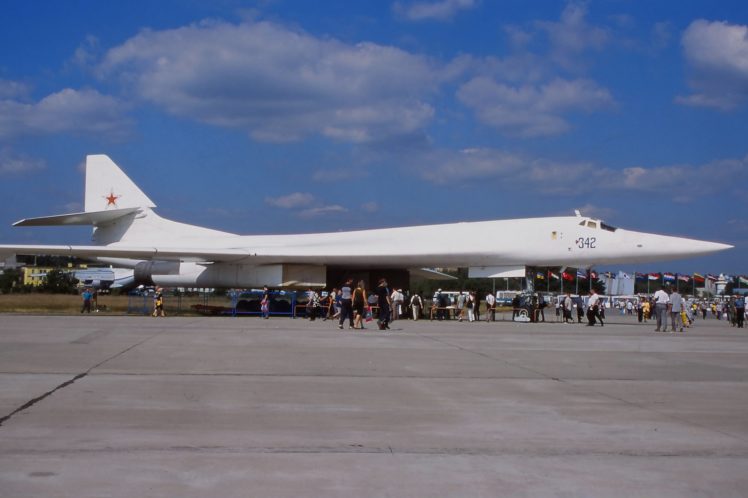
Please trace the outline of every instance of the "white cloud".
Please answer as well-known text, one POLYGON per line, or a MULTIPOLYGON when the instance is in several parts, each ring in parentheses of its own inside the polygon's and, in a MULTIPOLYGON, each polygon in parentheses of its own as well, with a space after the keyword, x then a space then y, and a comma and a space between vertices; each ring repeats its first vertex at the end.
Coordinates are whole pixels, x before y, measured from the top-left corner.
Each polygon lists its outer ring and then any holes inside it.
POLYGON ((347 208, 336 204, 332 205, 324 205, 316 199, 314 195, 307 193, 297 192, 275 198, 269 197, 265 197, 265 203, 272 206, 284 209, 295 210, 298 217, 304 219, 308 219, 333 214, 347 212, 347 208))
POLYGON ((282 142, 298 140, 316 134, 347 142, 365 142, 418 131, 432 119, 435 109, 424 99, 438 86, 438 69, 426 58, 408 53, 397 48, 370 43, 348 44, 333 39, 319 38, 267 22, 248 22, 237 25, 219 22, 203 23, 166 31, 145 31, 107 52, 98 72, 101 77, 116 75, 133 88, 140 97, 177 115, 220 126, 245 129, 257 140, 282 142))
POLYGON ((274 198, 270 197, 265 197, 265 203, 269 205, 286 209, 290 209, 308 206, 314 202, 315 198, 312 194, 308 193, 295 192, 287 195, 274 198))
POLYGON ((397 2, 393 6, 395 13, 404 18, 411 21, 428 21, 432 20, 441 21, 446 21, 452 19, 459 11, 472 9, 479 3, 475 0, 441 0, 434 2, 417 2, 407 5, 397 2))
POLYGON ((29 87, 26 84, 14 81, 0 79, 0 99, 26 98, 30 91, 29 87))
POLYGON ((645 192, 658 193, 680 202, 693 202, 706 195, 718 195, 733 191, 737 195, 742 195, 743 182, 735 180, 748 177, 748 156, 737 159, 724 159, 711 161, 700 165, 669 165, 646 168, 640 166, 625 168, 618 177, 621 182, 620 186, 625 189, 645 192))
POLYGON ((593 187, 599 181, 605 178, 606 171, 589 163, 563 163, 490 148, 475 148, 455 152, 443 151, 421 158, 420 174, 425 180, 437 184, 455 185, 479 182, 500 189, 512 190, 521 188, 548 193, 573 194, 593 187))
POLYGON ((589 112, 612 107, 616 104, 609 92, 592 81, 583 79, 573 80, 556 79, 541 85, 526 84, 519 86, 513 86, 495 81, 485 77, 477 77, 461 86, 458 92, 458 97, 464 104, 473 109, 479 119, 484 123, 495 127, 506 134, 523 137, 554 135, 565 133, 571 126, 561 115, 566 112, 582 111, 589 112))
POLYGON ((690 95, 677 97, 676 102, 687 105, 709 107, 725 110, 730 110, 742 104, 748 97, 748 25, 735 25, 724 22, 711 22, 704 20, 696 20, 686 29, 681 40, 685 57, 691 72, 689 83, 695 92, 690 95))
POLYGON ((25 135, 62 133, 85 134, 89 133, 120 137, 127 133, 131 122, 124 116, 125 106, 115 98, 101 94, 95 90, 88 89, 78 90, 68 88, 49 95, 34 104, 15 100, 0 100, 0 139, 25 135))
POLYGON ((558 22, 542 21, 537 21, 536 26, 547 34, 551 44, 551 51, 553 59, 564 67, 576 67, 579 63, 579 54, 591 50, 599 51, 606 45, 609 39, 609 34, 605 29, 588 24, 586 20, 587 12, 586 2, 579 2, 573 1, 568 3, 564 9, 558 22))
POLYGON ((299 213, 299 217, 305 219, 325 216, 333 214, 343 213, 349 210, 339 205, 327 205, 329 206, 324 206, 305 209, 299 213))
POLYGON ((46 169, 46 164, 44 160, 29 157, 25 155, 21 155, 14 153, 9 147, 0 148, 0 175, 11 174, 19 174, 31 171, 46 169))
POLYGON ((560 161, 492 148, 475 148, 458 151, 441 150, 410 159, 410 163, 416 165, 419 176, 430 183, 453 186, 479 184, 500 192, 521 189, 530 192, 571 196, 612 191, 621 194, 655 194, 674 201, 684 203, 697 202, 705 196, 724 195, 742 196, 743 182, 735 180, 748 177, 748 157, 716 160, 699 165, 634 166, 618 170, 589 162, 560 161))
POLYGON ((361 209, 366 212, 369 213, 374 213, 380 210, 380 206, 377 202, 373 201, 370 202, 368 202, 361 205, 361 209))

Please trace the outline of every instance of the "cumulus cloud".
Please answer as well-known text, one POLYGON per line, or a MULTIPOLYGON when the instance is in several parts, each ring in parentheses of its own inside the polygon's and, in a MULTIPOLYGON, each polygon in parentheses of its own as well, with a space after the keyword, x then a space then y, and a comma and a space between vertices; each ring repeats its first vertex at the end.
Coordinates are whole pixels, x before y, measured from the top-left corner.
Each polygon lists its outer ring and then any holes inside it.
POLYGON ((623 169, 619 176, 620 186, 626 189, 661 194, 680 202, 692 202, 705 195, 715 195, 734 191, 737 195, 741 195, 742 183, 736 183, 735 179, 745 178, 748 174, 748 156, 736 159, 721 159, 698 165, 670 165, 651 167, 636 166, 623 169))
POLYGON ((472 110, 479 121, 495 128, 502 134, 524 138, 559 135, 567 132, 572 128, 567 115, 580 112, 590 113, 614 108, 617 104, 610 91, 588 77, 574 75, 583 73, 584 53, 601 49, 609 39, 608 30, 588 24, 586 4, 571 2, 564 8, 559 21, 536 21, 524 26, 506 25, 503 29, 512 52, 503 57, 476 58, 468 56, 459 58, 464 73, 470 75, 457 89, 458 100, 472 110))
POLYGON ((474 8, 479 3, 475 0, 443 0, 434 2, 417 2, 410 4, 404 4, 400 2, 396 2, 393 7, 396 14, 405 19, 411 21, 431 21, 429 20, 444 21, 450 20, 460 11, 474 8))
POLYGON ((606 170, 596 167, 590 163, 556 162, 527 155, 489 148, 473 148, 456 152, 444 151, 429 155, 420 159, 420 173, 423 178, 431 183, 453 185, 478 182, 489 184, 494 183, 499 188, 515 189, 520 185, 524 188, 547 193, 571 194, 576 193, 605 178, 606 170))
POLYGON ((731 110, 745 102, 748 95, 748 26, 702 20, 696 20, 687 28, 682 37, 683 52, 690 70, 689 84, 695 92, 690 95, 676 97, 676 102, 686 105, 708 107, 724 110, 731 110))
POLYGON ((314 202, 315 198, 312 194, 308 193, 295 192, 290 194, 278 197, 265 197, 265 203, 272 206, 286 209, 290 209, 308 206, 314 202))
POLYGON ((450 186, 479 184, 502 191, 520 188, 530 192, 573 196, 604 191, 614 191, 618 194, 654 194, 682 203, 696 202, 706 195, 742 195, 743 184, 734 180, 748 176, 748 157, 717 160, 698 165, 633 166, 621 169, 616 169, 586 161, 562 161, 492 148, 474 148, 457 151, 442 150, 411 158, 410 162, 417 166, 418 176, 431 183, 450 186))
POLYGON ((590 50, 599 51, 608 43, 609 35, 605 29, 590 25, 587 21, 587 2, 569 2, 564 9, 558 22, 544 21, 537 21, 536 26, 547 34, 551 44, 551 53, 556 62, 564 66, 577 66, 579 54, 590 50))
POLYGON ((29 87, 24 83, 8 80, 0 79, 0 99, 26 98, 30 91, 29 87))
POLYGON ((425 99, 437 87, 438 71, 428 59, 391 47, 371 43, 347 44, 333 39, 319 38, 272 23, 248 21, 238 25, 221 22, 205 22, 172 30, 143 32, 107 52, 97 72, 101 77, 116 76, 132 88, 141 98, 177 115, 216 125, 247 130, 256 140, 283 142, 298 140, 315 134, 342 141, 360 143, 415 132, 432 120, 434 109, 425 99))
POLYGON ((328 206, 323 206, 305 209, 299 212, 299 217, 306 219, 325 216, 333 214, 343 213, 349 211, 344 207, 339 205, 326 205, 328 206))
POLYGON ((46 164, 44 160, 30 157, 22 154, 17 154, 8 147, 0 148, 0 175, 11 174, 19 174, 31 171, 46 169, 46 164))
POLYGON ((287 195, 276 197, 265 197, 265 203, 271 206, 294 211, 296 216, 303 219, 308 219, 332 214, 348 212, 347 208, 336 204, 326 205, 319 200, 313 195, 309 193, 295 192, 287 195))
POLYGON ((93 89, 76 90, 68 88, 49 95, 35 103, 8 99, 0 101, 0 139, 28 135, 63 133, 84 134, 91 133, 119 137, 127 133, 131 123, 125 115, 126 106, 113 97, 102 94, 93 89))
POLYGON ((562 115, 566 112, 581 111, 591 112, 600 109, 613 107, 615 103, 609 92, 592 81, 583 79, 571 80, 556 79, 540 85, 525 84, 520 86, 514 86, 483 77, 477 77, 461 86, 458 92, 458 97, 464 104, 473 109, 479 119, 484 123, 495 127, 507 134, 523 137, 529 137, 561 134, 571 127, 562 115))

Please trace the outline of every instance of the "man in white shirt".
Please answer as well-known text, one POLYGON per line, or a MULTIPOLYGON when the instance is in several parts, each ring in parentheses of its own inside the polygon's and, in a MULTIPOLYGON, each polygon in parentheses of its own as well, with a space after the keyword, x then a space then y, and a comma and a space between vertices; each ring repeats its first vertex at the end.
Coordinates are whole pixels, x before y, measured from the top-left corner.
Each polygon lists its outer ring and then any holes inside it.
POLYGON ((665 290, 661 289, 654 293, 655 306, 655 310, 657 325, 656 332, 661 331, 661 328, 664 327, 662 331, 667 333, 667 309, 670 302, 670 298, 668 294, 665 290))
POLYGON ((487 314, 487 322, 495 321, 495 308, 496 298, 490 290, 486 296, 487 314))
POLYGON ((590 292, 590 296, 588 300, 588 309, 587 314, 588 322, 588 326, 594 326, 596 319, 600 321, 601 326, 604 326, 604 324, 599 311, 600 300, 599 296, 593 288, 590 292))

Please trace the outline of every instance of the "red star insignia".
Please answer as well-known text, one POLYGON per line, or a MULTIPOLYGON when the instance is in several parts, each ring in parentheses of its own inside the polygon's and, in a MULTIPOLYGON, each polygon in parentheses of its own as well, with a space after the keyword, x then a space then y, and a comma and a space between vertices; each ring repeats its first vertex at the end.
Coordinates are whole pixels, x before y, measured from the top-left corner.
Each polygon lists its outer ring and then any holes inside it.
POLYGON ((116 200, 120 198, 122 196, 117 196, 112 192, 107 196, 103 196, 105 197, 103 198, 107 200, 107 207, 111 206, 115 206, 116 208, 116 200))

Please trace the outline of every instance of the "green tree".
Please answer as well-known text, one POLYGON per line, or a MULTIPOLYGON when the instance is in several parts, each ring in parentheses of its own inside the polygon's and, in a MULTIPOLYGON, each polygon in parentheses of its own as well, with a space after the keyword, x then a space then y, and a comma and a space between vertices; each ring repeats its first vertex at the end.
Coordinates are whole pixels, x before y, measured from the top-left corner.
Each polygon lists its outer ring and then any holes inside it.
POLYGON ((79 281, 70 273, 59 269, 55 269, 48 272, 39 288, 40 291, 50 293, 59 293, 72 294, 76 293, 76 285, 79 281))
POLYGON ((12 268, 4 270, 0 277, 0 293, 9 293, 14 291, 20 289, 21 285, 22 274, 20 270, 12 268))

